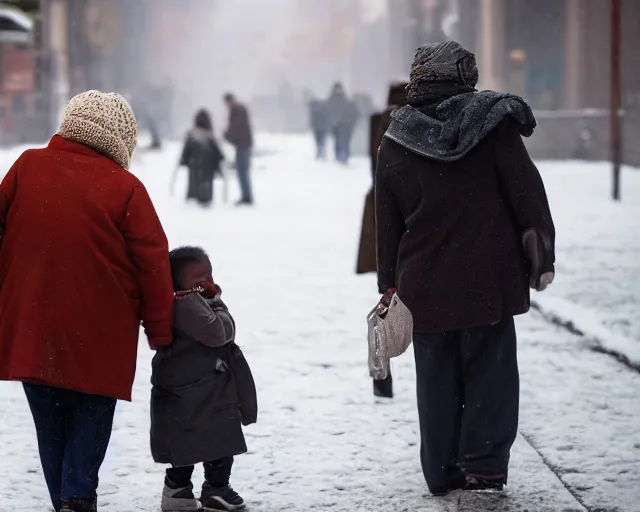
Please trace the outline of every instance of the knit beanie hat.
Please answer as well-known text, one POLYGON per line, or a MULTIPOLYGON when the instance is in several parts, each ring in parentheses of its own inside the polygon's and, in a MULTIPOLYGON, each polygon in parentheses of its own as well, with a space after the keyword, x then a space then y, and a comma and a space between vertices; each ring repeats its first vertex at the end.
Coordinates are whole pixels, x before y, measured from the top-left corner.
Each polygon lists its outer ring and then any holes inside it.
POLYGON ((126 100, 120 95, 116 93, 104 93, 94 90, 90 90, 73 97, 65 109, 63 117, 58 133, 61 137, 87 146, 106 156, 128 171, 131 157, 137 143, 138 127, 134 112, 126 100))
POLYGON ((454 41, 427 45, 417 49, 410 73, 410 82, 407 88, 407 99, 410 104, 417 104, 429 100, 429 96, 445 96, 449 93, 457 93, 475 90, 478 80, 478 72, 475 55, 454 41))

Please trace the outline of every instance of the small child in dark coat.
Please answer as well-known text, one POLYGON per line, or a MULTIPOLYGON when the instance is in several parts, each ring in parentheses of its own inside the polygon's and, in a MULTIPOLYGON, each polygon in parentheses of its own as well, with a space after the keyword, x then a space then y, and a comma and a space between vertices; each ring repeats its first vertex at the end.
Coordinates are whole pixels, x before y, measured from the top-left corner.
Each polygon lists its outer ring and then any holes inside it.
POLYGON ((255 422, 257 411, 254 383, 244 357, 235 343, 235 322, 221 299, 221 290, 213 281, 211 263, 205 251, 196 247, 182 247, 169 253, 175 294, 174 339, 169 347, 157 352, 152 363, 151 436, 152 453, 155 461, 173 465, 167 469, 161 507, 163 512, 181 512, 241 510, 245 508, 244 500, 228 485, 235 456, 247 451, 241 425, 255 422), (195 463, 204 463, 205 479, 199 504, 195 498, 191 479, 195 463))

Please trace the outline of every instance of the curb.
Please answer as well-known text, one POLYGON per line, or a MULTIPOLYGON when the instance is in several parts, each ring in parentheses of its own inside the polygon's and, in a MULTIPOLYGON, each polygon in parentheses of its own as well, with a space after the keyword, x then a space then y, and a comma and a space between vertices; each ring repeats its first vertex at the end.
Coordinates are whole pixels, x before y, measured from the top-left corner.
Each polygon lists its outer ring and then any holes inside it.
POLYGON ((537 312, 547 321, 569 332, 586 340, 590 349, 595 352, 608 355, 612 357, 629 368, 640 373, 640 364, 631 360, 624 354, 617 351, 606 348, 601 338, 585 333, 574 321, 561 316, 555 312, 542 306, 539 302, 533 300, 530 308, 537 312))

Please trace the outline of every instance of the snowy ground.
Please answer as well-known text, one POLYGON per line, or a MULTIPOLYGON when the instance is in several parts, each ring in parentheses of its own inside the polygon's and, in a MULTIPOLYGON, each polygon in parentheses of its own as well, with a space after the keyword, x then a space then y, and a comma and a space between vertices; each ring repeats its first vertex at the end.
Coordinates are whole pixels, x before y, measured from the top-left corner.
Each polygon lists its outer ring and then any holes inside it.
MULTIPOLYGON (((177 158, 178 146, 171 146, 162 153, 138 156, 133 170, 148 186, 173 245, 203 244, 212 256, 215 272, 238 323, 238 337, 253 368, 258 385, 261 410, 259 424, 246 430, 250 453, 238 458, 232 481, 255 512, 308 511, 364 512, 517 511, 637 511, 640 498, 640 376, 606 356, 591 352, 585 341, 546 322, 538 313, 519 319, 521 375, 522 379, 521 434, 514 450, 507 498, 454 495, 446 499, 430 498, 420 472, 412 354, 408 353, 395 366, 397 399, 387 403, 373 399, 366 366, 365 315, 376 300, 374 276, 357 277, 353 274, 363 198, 370 181, 367 164, 357 160, 349 169, 310 161, 311 149, 307 139, 263 136, 259 142, 268 152, 256 162, 255 183, 258 206, 253 210, 238 210, 220 204, 210 212, 182 203, 182 194, 169 198, 169 176, 177 158)), ((600 312, 606 327, 632 339, 640 338, 639 242, 631 234, 640 202, 640 175, 629 174, 625 186, 628 202, 620 206, 606 204, 605 167, 576 164, 542 164, 558 226, 558 281, 549 295, 555 300, 570 300, 600 312), (615 305, 620 296, 637 306, 615 305)), ((133 403, 119 404, 113 440, 102 473, 101 498, 102 512, 157 512, 164 468, 151 462, 148 445, 150 352, 142 342, 133 403)), ((20 385, 0 382, 0 512, 23 512, 48 509, 47 493, 38 463, 34 431, 20 385)), ((0 173, 17 154, 0 152, 0 173)))
POLYGON ((549 292, 537 297, 544 308, 564 319, 573 321, 580 330, 600 340, 606 348, 622 354, 640 366, 640 169, 624 169, 622 185, 623 200, 620 204, 611 201, 611 174, 609 165, 578 162, 560 163, 541 163, 540 168, 546 183, 557 228, 557 279, 549 292))

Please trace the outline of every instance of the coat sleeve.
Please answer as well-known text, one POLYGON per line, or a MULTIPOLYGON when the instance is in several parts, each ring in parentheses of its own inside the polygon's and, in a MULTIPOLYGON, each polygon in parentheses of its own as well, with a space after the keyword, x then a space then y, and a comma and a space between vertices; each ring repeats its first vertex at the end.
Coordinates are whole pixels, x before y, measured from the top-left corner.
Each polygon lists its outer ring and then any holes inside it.
POLYGON ((189 162, 191 158, 192 148, 191 137, 187 136, 185 140, 181 154, 179 165, 182 166, 188 166, 189 162))
POLYGON ((369 138, 370 146, 369 150, 370 152, 371 168, 372 178, 375 184, 375 173, 377 165, 377 160, 378 150, 380 145, 379 132, 379 128, 381 117, 380 113, 377 113, 370 116, 369 123, 369 138))
POLYGON ((225 134, 225 139, 234 146, 239 147, 249 147, 253 144, 249 117, 249 113, 246 107, 242 105, 236 105, 230 109, 229 122, 228 128, 225 134))
POLYGON ((215 139, 212 139, 212 149, 214 157, 214 161, 216 162, 216 168, 219 168, 221 162, 225 160, 224 154, 221 149, 218 143, 215 139))
POLYGON ((19 159, 11 168, 0 184, 0 243, 4 233, 9 210, 14 200, 17 187, 17 175, 20 159, 19 159))
POLYGON ((396 275, 398 254, 400 242, 406 229, 404 219, 388 181, 389 177, 385 168, 388 164, 384 142, 379 151, 376 175, 375 190, 376 242, 379 292, 384 293, 389 289, 396 287, 396 275))
POLYGON ((174 301, 172 281, 169 262, 168 241, 147 191, 140 182, 134 186, 122 226, 122 231, 137 271, 137 278, 142 294, 141 318, 151 348, 156 349, 170 344, 172 340, 173 306, 174 301))
POLYGON ((232 317, 224 307, 212 309, 201 295, 196 292, 176 300, 175 309, 175 319, 174 323, 176 330, 188 338, 209 347, 221 347, 235 340, 235 325, 232 317))
POLYGON ((547 254, 546 259, 546 270, 551 271, 555 260, 555 229, 544 184, 537 168, 530 157, 519 132, 513 121, 506 120, 497 128, 498 132, 495 148, 498 175, 502 192, 519 227, 521 234, 531 228, 535 228, 543 237, 547 254))
POLYGON ((228 127, 224 135, 226 141, 233 145, 236 145, 238 141, 238 117, 236 108, 231 108, 229 114, 228 127))

